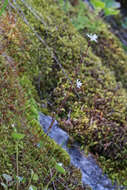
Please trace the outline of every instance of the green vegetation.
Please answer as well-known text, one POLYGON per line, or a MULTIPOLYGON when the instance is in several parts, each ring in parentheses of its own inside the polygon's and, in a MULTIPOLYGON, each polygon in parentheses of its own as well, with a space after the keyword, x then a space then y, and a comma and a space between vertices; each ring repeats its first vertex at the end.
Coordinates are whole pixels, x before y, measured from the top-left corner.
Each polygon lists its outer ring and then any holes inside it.
POLYGON ((26 35, 29 30, 18 17, 16 24, 14 20, 16 16, 14 13, 10 17, 7 12, 2 19, 1 17, 0 31, 1 33, 0 38, 2 42, 0 48, 1 53, 0 58, 0 76, 1 74, 0 83, 0 103, 1 101, 0 110, 0 163, 0 189, 44 189, 48 188, 52 189, 53 184, 59 189, 65 189, 65 186, 72 189, 82 189, 81 181, 81 175, 79 171, 73 167, 69 165, 70 161, 68 154, 53 141, 44 134, 38 122, 38 113, 41 109, 38 95, 34 86, 32 83, 34 75, 37 75, 39 70, 38 65, 34 64, 34 62, 30 65, 30 61, 34 61, 37 59, 36 53, 32 58, 33 49, 36 48, 36 40, 34 43, 35 37, 31 43, 29 38, 26 35), (63 163, 63 167, 58 165, 58 163, 63 163), (26 30, 26 34, 22 32, 26 30))
POLYGON ((5 0, 3 4, 3 2, 0 2, 0 17, 7 6, 8 2, 8 0, 5 0), (2 8, 1 9, 1 7, 2 7, 2 8))
POLYGON ((127 122, 127 100, 126 83, 127 57, 118 40, 114 35, 109 32, 107 27, 102 20, 91 11, 89 11, 87 6, 83 7, 79 16, 79 11, 81 5, 74 7, 68 4, 64 7, 67 15, 60 8, 58 2, 50 0, 29 0, 29 3, 37 10, 38 14, 43 16, 40 21, 33 16, 20 1, 18 1, 31 26, 35 28, 35 32, 41 36, 43 43, 39 41, 33 32, 14 11, 11 17, 6 13, 1 19, 0 30, 2 33, 0 36, 2 43, 0 61, 0 74, 1 76, 0 83, 2 87, 0 90, 0 97, 2 104, 0 105, 1 115, 1 129, 0 134, 1 140, 0 144, 1 154, 0 179, 3 187, 7 185, 2 175, 6 174, 12 177, 12 186, 16 189, 32 188, 35 189, 52 188, 53 180, 58 190, 64 189, 63 182, 58 184, 57 177, 62 176, 65 181, 65 185, 75 190, 82 189, 80 182, 80 173, 74 168, 70 168, 68 155, 65 152, 43 133, 38 122, 38 111, 43 111, 52 114, 56 109, 61 111, 55 113, 62 127, 71 135, 89 150, 94 153, 102 166, 113 180, 116 176, 119 183, 126 184, 127 152, 127 130, 126 126, 127 122), (87 34, 95 32, 98 36, 97 43, 89 41, 87 34), (16 134, 25 138, 19 141, 13 138, 16 134), (60 162, 64 163, 64 170, 56 164, 60 162), (81 81, 81 88, 77 88, 77 79, 81 81), (68 113, 70 113, 70 124, 66 123, 68 113), (42 102, 47 106, 45 109, 40 106, 42 102), (40 100, 38 94, 42 96, 44 100, 40 100), (83 23, 76 24, 84 18, 83 23), (24 178, 21 182, 17 176, 24 178), (68 16, 72 19, 73 26, 68 16), (72 83, 70 91, 70 79, 72 83), (65 174, 60 172, 66 170, 65 174), (77 13, 79 18, 76 21, 77 13), (14 134, 14 127, 17 131, 14 134), (41 147, 37 147, 40 142, 41 147), (15 16, 18 20, 15 22, 15 16))
MULTIPOLYGON (((91 43, 87 37, 90 50, 99 57, 101 61, 102 65, 97 64, 98 63, 93 62, 93 64, 88 64, 89 69, 84 68, 83 72, 85 71, 87 78, 90 78, 89 82, 84 83, 89 87, 84 86, 84 95, 91 94, 91 96, 86 97, 84 102, 88 101, 92 109, 91 110, 84 114, 85 107, 83 111, 83 115, 88 115, 88 112, 90 112, 90 115, 89 119, 86 118, 86 123, 81 128, 85 129, 83 136, 83 144, 88 143, 88 150, 89 148, 95 153, 98 148, 98 152, 100 156, 97 158, 101 161, 103 169, 109 174, 112 179, 117 178, 118 182, 121 181, 126 185, 127 182, 123 176, 126 176, 126 156, 122 158, 118 150, 119 157, 114 155, 112 150, 116 151, 115 149, 116 145, 120 152, 123 147, 124 151, 122 151, 126 154, 126 135, 124 136, 120 131, 120 127, 118 130, 118 126, 121 126, 121 129, 126 133, 122 126, 122 123, 118 124, 122 118, 124 113, 124 126, 126 126, 126 106, 127 104, 126 99, 126 95, 123 95, 123 98, 121 98, 122 93, 120 89, 124 90, 124 93, 126 94, 126 87, 127 60, 127 56, 122 48, 122 46, 118 40, 114 35, 109 32, 109 27, 92 11, 83 3, 80 0, 78 5, 74 7, 70 6, 70 7, 66 13, 70 18, 75 26, 81 34, 82 36, 86 38, 87 34, 92 33, 97 34, 98 38, 98 43, 91 43), (98 82, 105 89, 104 81, 107 83, 108 89, 113 88, 108 86, 113 85, 117 86, 113 89, 116 90, 110 94, 105 93, 108 90, 104 89, 104 96, 99 91, 99 84, 95 84, 95 80, 95 78, 98 82), (115 103, 119 100, 122 102, 123 99, 125 109, 120 113, 120 103, 115 103), (114 123, 110 124, 109 120, 115 122, 117 127, 116 128, 119 132, 115 132, 117 135, 114 134, 114 132, 110 132, 115 129, 114 123), (107 122, 102 116, 103 114, 99 116, 99 112, 102 110, 105 110, 104 112, 107 119, 107 122), (121 119, 115 119, 109 117, 115 115, 120 115, 121 119), (117 113, 119 112, 119 114, 115 114, 115 104, 119 107, 117 113), (88 137, 91 132, 91 130, 94 131, 93 135, 89 139, 88 137), (109 101, 113 103, 110 109, 109 107, 109 101), (95 99, 93 98, 93 104, 91 99, 94 95, 94 92, 97 96, 95 94, 95 99), (125 148, 121 140, 124 138, 125 148), (95 86, 95 88, 91 90, 90 86, 95 86), (91 141, 95 138, 96 140, 98 135, 98 140, 91 141), (110 71, 106 71, 105 68, 110 69, 110 71), (106 108, 109 112, 109 114, 106 113, 106 108), (110 77, 106 75, 110 72, 110 77), (108 131, 110 125, 111 131, 108 131), (125 89, 121 89, 123 85, 125 89), (121 97, 117 98, 116 97, 117 95, 121 97), (93 118, 96 120, 93 123, 93 118), (103 80, 101 75, 105 78, 103 80), (114 83, 113 80, 118 82, 114 83), (97 101, 97 108, 96 105, 96 99, 97 101), (101 119, 102 117, 102 126, 101 123, 101 119), (108 108, 105 104, 108 104, 108 108), (121 160, 123 160, 123 166, 121 160), (115 98, 118 99, 116 102, 115 98), (101 69, 103 71, 98 71, 101 69), (116 95, 117 91, 119 93, 116 95), (106 94, 108 95, 106 99, 106 94), (90 126, 91 122, 93 124, 90 126), (104 68, 102 69, 103 64, 104 68), (92 78, 90 77, 92 74, 92 78), (110 96, 112 97, 110 100, 110 96), (121 134, 121 138, 119 135, 121 134), (109 142, 108 140, 112 140, 109 142), (101 127, 100 129, 99 124, 101 127), (110 152, 112 155, 111 157, 110 152)), ((76 117, 79 112, 81 116, 81 111, 77 109, 79 104, 76 103, 76 117)), ((88 57, 91 57, 90 53, 88 53, 88 57)), ((76 125, 80 123, 77 120, 76 125)), ((89 58, 85 58, 87 63, 88 59, 89 58)), ((83 117, 85 121, 85 116, 83 116, 83 117)), ((88 79, 85 78, 86 82, 88 79)), ((81 124, 81 117, 80 122, 81 124)))
POLYGON ((110 0, 90 0, 91 3, 96 10, 96 12, 98 12, 99 13, 102 9, 104 12, 105 16, 113 15, 117 15, 119 12, 120 11, 116 9, 120 7, 119 6, 117 2, 113 0, 108 1, 110 0))

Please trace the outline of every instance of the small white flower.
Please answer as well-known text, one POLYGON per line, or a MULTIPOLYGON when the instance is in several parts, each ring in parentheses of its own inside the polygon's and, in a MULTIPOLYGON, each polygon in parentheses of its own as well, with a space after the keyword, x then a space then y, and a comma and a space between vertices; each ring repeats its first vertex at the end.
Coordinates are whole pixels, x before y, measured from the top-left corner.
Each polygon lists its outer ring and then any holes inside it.
POLYGON ((57 163, 58 165, 62 167, 62 163, 57 163))
POLYGON ((90 41, 94 41, 97 42, 97 40, 98 36, 95 34, 87 34, 87 35, 90 39, 90 41))
POLYGON ((11 125, 14 129, 15 125, 14 124, 11 125))
POLYGON ((78 79, 77 78, 76 84, 77 88, 80 88, 82 85, 81 81, 78 79))

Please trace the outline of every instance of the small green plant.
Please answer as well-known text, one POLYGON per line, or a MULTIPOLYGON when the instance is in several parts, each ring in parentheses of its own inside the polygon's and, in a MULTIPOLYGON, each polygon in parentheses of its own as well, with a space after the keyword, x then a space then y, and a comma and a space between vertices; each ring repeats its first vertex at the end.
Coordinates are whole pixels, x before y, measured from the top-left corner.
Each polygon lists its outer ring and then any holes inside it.
POLYGON ((113 15, 117 15, 119 12, 120 11, 116 9, 120 7, 120 3, 118 3, 113 0, 90 0, 90 1, 97 13, 98 13, 103 10, 105 15, 106 16, 113 15))
POLYGON ((16 178, 17 184, 16 182, 17 186, 17 190, 19 189, 19 177, 18 179, 19 173, 18 159, 19 155, 19 150, 18 145, 19 147, 19 141, 23 139, 25 136, 26 135, 17 132, 16 128, 14 128, 14 131, 11 136, 12 136, 13 140, 14 140, 16 144, 15 148, 16 146, 16 170, 17 168, 16 175, 17 175, 16 178))
POLYGON ((86 23, 90 24, 90 20, 86 17, 84 16, 85 10, 85 5, 83 1, 82 3, 82 0, 79 1, 78 9, 79 11, 78 10, 78 15, 74 18, 72 19, 72 23, 75 27, 77 30, 84 29, 84 28, 86 24, 86 23))
MULTIPOLYGON (((86 25, 88 27, 92 30, 90 31, 94 31, 96 30, 98 26, 96 22, 91 25, 91 21, 90 18, 85 15, 86 10, 86 6, 84 2, 81 0, 79 0, 78 3, 77 7, 78 11, 77 15, 72 17, 71 19, 72 23, 75 27, 77 30, 81 30, 85 28, 86 25)), ((98 14, 102 12, 102 11, 104 12, 104 16, 115 15, 119 14, 119 10, 116 9, 120 7, 120 3, 118 3, 113 0, 90 0, 90 1, 92 5, 95 10, 96 15, 100 15, 98 14)), ((69 0, 63 1, 65 0, 59 0, 59 3, 61 7, 65 12, 67 15, 71 9, 72 5, 69 2, 69 0)))
MULTIPOLYGON (((1 9, 0 10, 0 17, 7 6, 8 2, 8 0, 5 0, 3 5, 1 9)), ((0 4, 1 6, 1 2, 0 4)))
POLYGON ((55 162, 55 170, 56 170, 54 174, 54 176, 53 174, 50 180, 46 186, 45 185, 44 190, 48 190, 48 188, 51 182, 53 182, 54 179, 58 173, 63 174, 65 174, 66 173, 64 168, 62 167, 62 163, 57 163, 53 157, 53 159, 55 162))

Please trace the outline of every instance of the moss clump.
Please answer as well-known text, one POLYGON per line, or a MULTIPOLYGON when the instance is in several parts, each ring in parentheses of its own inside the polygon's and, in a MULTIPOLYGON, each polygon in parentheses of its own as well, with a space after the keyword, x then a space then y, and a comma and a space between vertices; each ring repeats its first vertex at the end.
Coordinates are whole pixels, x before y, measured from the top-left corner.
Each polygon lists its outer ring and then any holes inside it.
MULTIPOLYGON (((127 132, 126 127, 126 105, 127 101, 126 94, 126 90, 122 88, 121 83, 117 83, 115 74, 116 70, 113 64, 117 60, 114 60, 111 67, 107 67, 103 62, 103 59, 95 56, 92 52, 91 48, 89 48, 87 57, 85 54, 87 47, 87 41, 78 34, 68 22, 67 18, 63 15, 59 11, 56 5, 48 5, 48 7, 44 1, 40 4, 37 0, 36 5, 31 1, 38 11, 39 13, 44 6, 45 10, 42 14, 47 22, 47 28, 41 24, 36 28, 40 33, 50 47, 55 53, 60 61, 68 76, 74 82, 75 88, 77 78, 81 80, 83 84, 81 90, 77 90, 80 96, 79 100, 75 95, 73 85, 72 92, 69 93, 68 98, 62 109, 63 110, 59 116, 64 120, 71 109, 71 119, 72 127, 66 127, 69 132, 85 145, 88 145, 91 151, 110 159, 118 165, 124 168, 126 164, 126 148, 127 150, 126 139, 127 132), (79 63, 80 64, 78 74, 75 75, 75 69, 79 63), (121 164, 121 159, 123 159, 124 164, 121 164), (49 17, 47 16, 47 12, 49 12, 49 17), (53 13, 56 8, 56 13, 53 13), (37 6, 38 2, 40 7, 37 6), (58 17, 59 13, 61 17, 58 17)), ((50 64, 47 64, 49 72, 43 74, 41 85, 42 92, 44 93, 44 86, 50 86, 49 91, 52 90, 54 106, 52 109, 55 110, 59 107, 63 99, 63 94, 66 94, 70 88, 70 84, 61 70, 54 60, 50 58, 50 64), (57 68, 56 73, 51 71, 56 68, 57 68)), ((126 68, 126 57, 121 49, 121 56, 123 56, 123 64, 126 68)), ((44 69, 44 58, 42 58, 41 62, 44 69)), ((122 64, 118 62, 116 67, 122 64)), ((118 41, 114 38, 116 45, 118 41)), ((36 23, 33 19, 31 23, 36 23)), ((107 28, 104 24, 103 29, 107 28)), ((112 48, 110 51, 113 53, 112 48)), ((107 54, 105 51, 105 57, 107 54)), ((121 81, 120 77, 118 81, 121 81)), ((42 57, 44 54, 43 50, 42 57)), ((63 125, 62 121, 61 125, 63 125)))
MULTIPOLYGON (((38 122, 38 113, 40 110, 40 103, 35 100, 39 100, 36 90, 32 83, 34 77, 38 74, 39 66, 33 63, 30 66, 30 61, 36 61, 37 57, 35 53, 35 57, 31 58, 32 53, 34 48, 36 49, 36 40, 35 45, 30 42, 29 37, 22 34, 22 29, 28 31, 25 26, 21 21, 15 22, 16 15, 13 13, 11 16, 7 14, 0 19, 0 37, 1 41, 0 48, 1 53, 0 58, 0 103, 0 151, 0 189, 3 189, 3 185, 7 183, 3 175, 4 174, 8 175, 13 179, 7 184, 9 188, 17 189, 17 183, 19 189, 29 189, 30 185, 34 185, 38 189, 44 189, 44 185, 45 187, 51 179, 52 175, 56 174, 55 164, 59 162, 63 162, 66 173, 62 174, 58 173, 56 178, 54 180, 54 185, 61 190, 66 188, 64 186, 76 189, 83 189, 81 182, 81 176, 80 172, 73 167, 70 166, 70 160, 68 154, 53 141, 43 133, 42 129, 38 122), (15 129, 20 133, 25 135, 24 139, 20 140, 18 143, 18 162, 17 157, 16 142, 11 135, 15 129), (21 182, 17 182, 17 177, 21 178, 21 182), (32 45, 33 45, 33 49, 30 49, 32 45)), ((52 188, 52 183, 50 183, 48 188, 52 188)))
POLYGON ((78 28, 79 23, 77 22, 78 20, 77 18, 79 14, 81 14, 81 18, 86 22, 83 22, 82 27, 79 31, 80 32, 82 36, 86 36, 87 33, 96 33, 98 36, 98 43, 91 43, 90 45, 94 54, 95 54, 101 59, 102 63, 103 64, 111 70, 114 74, 116 78, 116 80, 121 82, 124 88, 127 88, 127 64, 125 64, 127 61, 127 55, 122 47, 122 45, 115 35, 113 35, 110 31, 111 28, 109 24, 107 24, 98 16, 97 16, 95 12, 89 8, 86 4, 79 1, 78 6, 74 7, 71 6, 68 10, 67 14, 69 14, 69 16, 72 20, 72 23, 78 28))
MULTIPOLYGON (((86 67, 82 71, 85 75, 84 90, 83 90, 85 98, 83 96, 84 104, 82 100, 80 107, 78 100, 75 104, 72 98, 70 104, 65 105, 67 111, 75 108, 76 112, 72 112, 72 117, 75 117, 71 120, 74 124, 74 131, 76 130, 79 135, 78 140, 81 141, 82 138, 84 144, 88 144, 88 146, 94 153, 98 152, 105 159, 102 165, 105 165, 104 169, 107 170, 110 174, 114 172, 112 176, 113 180, 117 176, 126 186, 125 178, 122 176, 126 176, 126 153, 127 149, 126 142, 127 133, 126 126, 127 122, 126 117, 127 112, 126 108, 127 104, 126 93, 126 83, 127 60, 127 56, 123 49, 121 44, 117 38, 109 31, 109 25, 107 25, 92 11, 85 5, 79 3, 78 6, 69 8, 67 14, 71 19, 73 24, 78 28, 78 16, 80 13, 80 18, 85 21, 82 25, 83 30, 80 30, 81 35, 85 37, 87 33, 96 33, 98 36, 98 43, 90 43, 90 50, 101 59, 101 66, 97 63, 90 64, 88 58, 86 58, 86 67), (125 108, 121 112, 121 106, 125 108), (121 160, 124 160, 122 165, 121 160), (100 77, 102 74, 104 78, 100 77), (100 90, 102 86, 103 90, 100 90), (71 105, 73 102, 74 106, 71 105)), ((62 122, 67 130, 72 132, 76 137, 75 132, 73 133, 73 129, 68 127, 62 122)), ((91 55, 89 50, 88 56, 90 59, 91 55)), ((82 72, 80 78, 81 80, 82 72)), ((99 159, 102 161, 104 159, 99 159)))
MULTIPOLYGON (((84 56, 86 51, 87 43, 80 35, 76 33, 71 24, 67 25, 68 21, 66 17, 59 11, 56 5, 47 5, 43 0, 41 4, 36 0, 36 5, 31 1, 36 8, 38 12, 41 12, 42 7, 46 8, 43 15, 47 23, 47 29, 41 24, 39 30, 42 37, 45 37, 47 43, 55 52, 63 67, 71 80, 77 80, 77 76, 83 83, 82 90, 79 90, 80 100, 78 100, 73 92, 74 91, 70 92, 68 100, 64 106, 63 113, 62 112, 63 118, 67 114, 69 110, 72 110, 72 123, 74 119, 78 119, 78 124, 74 125, 72 130, 70 130, 70 134, 74 134, 77 136, 82 136, 82 141, 89 144, 91 140, 92 142, 90 147, 105 156, 110 157, 113 159, 123 158, 125 157, 123 149, 126 149, 126 134, 123 138, 122 145, 123 145, 121 150, 121 140, 119 136, 117 143, 116 141, 115 134, 121 134, 124 129, 124 135, 126 130, 126 93, 124 89, 116 82, 115 78, 114 73, 104 66, 101 60, 92 53, 91 49, 89 49, 87 58, 84 56), (78 64, 80 64, 80 69, 76 77, 75 74, 75 69, 78 64), (56 14, 50 14, 56 9, 56 14), (58 14, 63 15, 58 18, 58 14), (66 24, 62 21, 66 19, 66 24), (119 150, 122 153, 119 156, 119 150), (49 16, 48 18, 47 12, 49 12, 49 16), (38 3, 40 5, 41 6, 37 7, 38 3)), ((63 92, 66 93, 69 88, 69 84, 67 80, 60 69, 58 68, 55 78, 57 81, 54 86, 57 85, 53 92, 54 96, 54 100, 57 108, 59 106, 63 97, 63 92)), ((51 80, 54 81, 54 72, 48 72, 50 78, 49 85, 51 80)), ((46 64, 52 69, 58 66, 53 62, 50 65, 46 64)), ((43 66, 43 58, 42 60, 42 68, 43 66)), ((34 23, 34 20, 31 21, 34 23)), ((41 82, 44 83, 44 80, 41 82)))
MULTIPOLYGON (((67 100, 62 107, 61 113, 58 115, 62 126, 66 123, 62 121, 67 119, 68 112, 71 111, 71 128, 68 124, 66 127, 70 134, 80 141, 83 145, 88 146, 91 151, 106 158, 111 160, 111 163, 114 163, 113 167, 114 171, 120 173, 119 169, 124 170, 127 165, 126 160, 127 142, 126 144, 127 134, 126 121, 127 107, 126 109, 127 101, 127 96, 126 91, 121 84, 116 82, 116 77, 113 71, 108 67, 103 64, 103 60, 95 55, 90 47, 86 56, 87 45, 88 47, 87 39, 83 38, 73 27, 69 20, 61 11, 56 3, 49 0, 48 1, 42 0, 36 0, 36 2, 31 0, 29 2, 39 13, 43 15, 43 19, 46 24, 43 24, 32 16, 23 5, 21 5, 25 12, 27 17, 32 25, 46 43, 48 45, 41 44, 32 33, 27 26, 25 26, 20 18, 18 18, 19 23, 17 27, 19 30, 18 34, 24 32, 24 42, 21 37, 16 41, 12 39, 13 28, 11 35, 6 37, 9 38, 8 49, 8 53, 13 56, 14 60, 19 62, 19 76, 21 77, 25 75, 28 79, 32 81, 36 79, 35 83, 43 97, 47 97, 51 92, 53 94, 47 98, 51 101, 52 105, 50 110, 57 110, 60 106, 65 94, 69 94, 67 100), (54 55, 55 55, 64 69, 68 77, 73 83, 70 91, 70 83, 66 77, 55 58, 54 55), (82 86, 79 90, 76 86, 77 79, 81 80, 82 86), (75 94, 75 88, 79 95, 79 99, 75 94), (31 39, 27 36, 31 35, 31 39), (77 65, 78 67, 77 72, 76 71, 77 65), (38 49, 40 53, 38 55, 38 49)), ((32 97, 38 99, 34 90, 32 97)), ((28 97, 33 93, 27 93, 28 97)), ((124 62, 126 66, 125 59, 124 62)))

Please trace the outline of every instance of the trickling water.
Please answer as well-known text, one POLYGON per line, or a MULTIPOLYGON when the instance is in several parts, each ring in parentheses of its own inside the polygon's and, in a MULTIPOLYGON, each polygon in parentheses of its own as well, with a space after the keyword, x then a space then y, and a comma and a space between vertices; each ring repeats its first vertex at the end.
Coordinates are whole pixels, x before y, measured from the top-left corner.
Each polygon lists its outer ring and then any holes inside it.
MULTIPOLYGON (((57 144, 61 145, 68 153, 70 156, 71 160, 71 164, 80 169, 80 170, 82 174, 82 181, 84 185, 89 185, 92 189, 93 190, 125 190, 125 188, 121 187, 123 186, 119 187, 116 185, 112 185, 111 180, 104 174, 103 174, 102 170, 97 164, 95 160, 90 154, 87 156, 80 150, 80 146, 78 146, 75 142, 74 144, 70 149, 67 145, 69 139, 69 135, 64 131, 60 128, 58 127, 58 123, 55 119, 55 121, 51 129, 48 134, 51 138, 55 140, 57 144)), ((39 121, 42 126, 45 133, 46 133, 51 123, 52 119, 52 117, 44 115, 45 114, 39 113, 39 121)))

